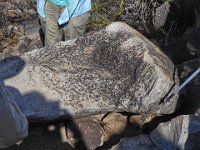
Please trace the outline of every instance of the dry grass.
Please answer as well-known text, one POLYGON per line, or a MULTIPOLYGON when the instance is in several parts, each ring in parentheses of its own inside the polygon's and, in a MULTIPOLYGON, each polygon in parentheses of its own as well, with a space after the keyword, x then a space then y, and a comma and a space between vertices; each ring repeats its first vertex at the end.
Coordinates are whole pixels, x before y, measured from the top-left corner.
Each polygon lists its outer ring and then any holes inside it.
POLYGON ((120 17, 123 12, 124 8, 124 0, 110 0, 104 1, 106 0, 100 0, 92 3, 92 7, 91 18, 89 21, 88 26, 90 29, 91 30, 96 30, 101 28, 115 21, 120 17))

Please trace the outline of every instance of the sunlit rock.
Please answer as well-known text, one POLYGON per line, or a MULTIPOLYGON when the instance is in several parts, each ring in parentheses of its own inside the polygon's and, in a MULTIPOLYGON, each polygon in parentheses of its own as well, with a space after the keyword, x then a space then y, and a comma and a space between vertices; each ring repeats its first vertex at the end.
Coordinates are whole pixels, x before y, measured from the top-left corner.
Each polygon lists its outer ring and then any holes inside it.
POLYGON ((177 96, 167 101, 166 100, 167 96, 177 85, 175 70, 173 63, 156 46, 134 29, 123 23, 115 22, 98 32, 92 33, 84 37, 84 36, 77 39, 59 43, 45 48, 34 50, 18 57, 5 59, 0 62, 0 80, 3 80, 5 84, 4 87, 15 99, 26 116, 30 119, 41 119, 48 120, 57 119, 63 116, 67 118, 84 116, 96 113, 102 113, 110 111, 123 111, 141 114, 169 114, 174 112, 177 104, 177 96))

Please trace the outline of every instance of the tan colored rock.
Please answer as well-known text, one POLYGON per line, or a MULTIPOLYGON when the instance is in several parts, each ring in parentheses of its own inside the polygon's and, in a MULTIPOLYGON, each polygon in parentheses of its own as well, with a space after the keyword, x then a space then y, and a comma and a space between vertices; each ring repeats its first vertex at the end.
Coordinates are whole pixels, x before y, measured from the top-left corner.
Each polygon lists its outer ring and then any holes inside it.
POLYGON ((108 141, 115 136, 117 136, 116 139, 116 140, 121 137, 124 136, 133 136, 137 135, 140 131, 140 127, 139 127, 137 122, 129 122, 128 117, 129 119, 128 115, 124 115, 120 113, 111 113, 107 115, 106 115, 104 119, 102 120, 103 124, 104 132, 104 142, 108 141))
POLYGON ((15 10, 8 10, 7 16, 12 17, 18 16, 17 15, 16 13, 15 10))
POLYGON ((155 119, 156 115, 132 115, 129 119, 130 122, 133 123, 137 123, 141 128, 144 124, 148 123, 153 120, 154 117, 155 119))

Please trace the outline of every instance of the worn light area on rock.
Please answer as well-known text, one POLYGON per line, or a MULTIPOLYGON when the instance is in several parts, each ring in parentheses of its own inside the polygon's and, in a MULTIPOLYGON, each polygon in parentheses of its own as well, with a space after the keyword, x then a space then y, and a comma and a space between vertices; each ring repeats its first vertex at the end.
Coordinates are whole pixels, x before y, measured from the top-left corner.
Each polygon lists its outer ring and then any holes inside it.
POLYGON ((176 85, 175 79, 174 66, 170 60, 153 44, 138 32, 124 23, 116 22, 99 31, 71 41, 61 42, 46 48, 34 50, 18 57, 5 59, 0 62, 0 79, 4 80, 5 86, 4 87, 15 99, 26 116, 30 119, 44 119, 46 120, 57 119, 64 116, 68 118, 88 115, 96 113, 101 113, 115 110, 118 111, 124 111, 142 114, 154 113, 163 114, 173 113, 175 109, 177 101, 177 96, 166 103, 164 99, 168 94, 176 85))

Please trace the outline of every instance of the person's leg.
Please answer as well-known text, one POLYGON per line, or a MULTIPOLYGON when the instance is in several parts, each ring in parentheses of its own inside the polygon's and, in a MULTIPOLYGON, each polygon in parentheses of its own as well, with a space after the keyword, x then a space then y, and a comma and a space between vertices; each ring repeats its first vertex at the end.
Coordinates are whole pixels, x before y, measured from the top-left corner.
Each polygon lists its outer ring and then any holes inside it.
POLYGON ((69 22, 67 24, 63 25, 63 29, 65 40, 73 39, 78 37, 79 36, 84 34, 86 28, 86 24, 90 16, 90 12, 88 12, 80 16, 75 17, 69 20, 69 22))
POLYGON ((51 45, 52 44, 61 40, 61 37, 59 28, 58 21, 60 10, 59 6, 56 5, 48 1, 47 0, 45 7, 46 14, 45 19, 46 23, 45 30, 45 46, 51 45))
POLYGON ((40 16, 39 17, 39 21, 40 27, 39 32, 41 41, 43 46, 45 46, 45 18, 44 18, 40 16))

